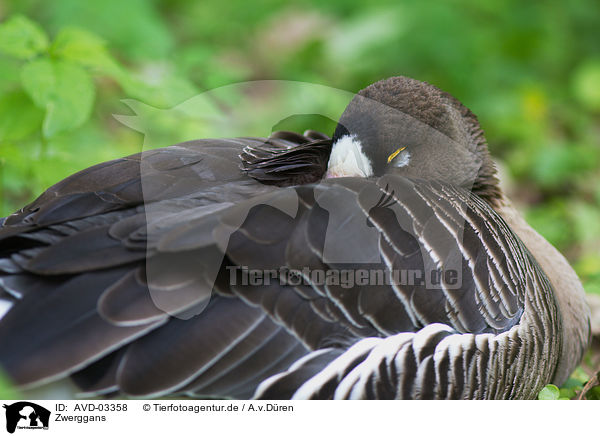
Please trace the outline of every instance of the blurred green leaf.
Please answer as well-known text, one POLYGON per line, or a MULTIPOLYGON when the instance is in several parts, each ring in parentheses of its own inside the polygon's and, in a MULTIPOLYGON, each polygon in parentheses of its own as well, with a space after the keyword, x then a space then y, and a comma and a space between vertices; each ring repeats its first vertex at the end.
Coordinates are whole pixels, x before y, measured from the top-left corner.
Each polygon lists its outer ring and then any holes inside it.
POLYGON ((589 400, 600 400, 600 386, 595 386, 597 387, 594 387, 587 393, 586 398, 589 400))
POLYGON ((22 90, 16 90, 0 96, 0 142, 5 141, 17 141, 27 136, 40 128, 42 124, 43 116, 43 111, 36 107, 28 96, 22 90))
POLYGON ((578 391, 580 391, 588 378, 587 374, 585 374, 585 379, 582 381, 572 376, 560 387, 560 397, 562 397, 570 399, 575 397, 578 391))
POLYGON ((584 382, 575 378, 571 377, 561 386, 561 389, 569 389, 580 388, 583 386, 584 382))
MULTIPOLYGON (((79 0, 62 0, 53 2, 38 2, 35 7, 38 14, 44 16, 50 30, 57 32, 68 26, 76 26, 99 35, 111 44, 111 47, 116 49, 130 59, 162 58, 169 55, 169 51, 173 45, 172 33, 165 25, 161 15, 157 9, 155 0, 108 0, 83 2, 79 0)), ((196 24, 202 27, 202 22, 196 24)))
POLYGON ((0 372, 0 400, 13 400, 18 399, 22 396, 18 394, 18 393, 12 386, 10 382, 4 374, 0 372))
POLYGON ((578 101, 586 107, 595 111, 600 111, 600 58, 586 61, 578 67, 573 76, 573 92, 578 101))
POLYGON ((20 74, 22 61, 8 56, 0 53, 0 93, 9 92, 14 90, 15 86, 19 84, 20 80, 20 74))
POLYGON ((565 385, 570 384, 575 384, 579 383, 579 384, 583 385, 588 381, 590 377, 588 373, 580 366, 578 366, 573 372, 570 376, 565 385))
POLYGON ((538 397, 539 400, 558 400, 560 396, 560 391, 558 387, 554 385, 550 384, 548 385, 547 385, 539 392, 538 397))
POLYGON ((36 23, 21 15, 17 15, 12 17, 0 25, 0 52, 22 59, 27 59, 44 51, 48 46, 48 38, 42 28, 36 23))
POLYGON ((567 245, 573 238, 573 229, 570 223, 566 203, 556 200, 550 203, 537 205, 526 211, 526 218, 533 228, 537 231, 552 244, 559 249, 567 245))
POLYGON ((596 147, 579 144, 555 144, 541 147, 533 159, 533 164, 530 169, 532 177, 542 186, 551 188, 559 186, 569 182, 582 173, 597 168, 599 151, 596 147))
POLYGON ((25 65, 22 70, 21 75, 22 84, 25 90, 33 100, 38 107, 45 109, 47 104, 53 97, 56 79, 54 72, 54 64, 48 57, 43 59, 35 60, 25 65))
MULTIPOLYGON (((596 253, 594 247, 590 247, 590 253, 585 253, 575 264, 575 269, 582 281, 584 288, 588 293, 600 294, 600 254, 596 253)), ((597 223, 593 224, 597 226, 597 223)))
POLYGON ((580 243, 593 242, 596 247, 600 244, 600 209, 593 205, 580 201, 576 201, 570 209, 570 214, 575 225, 574 232, 575 236, 580 243))
POLYGON ((597 279, 591 279, 585 280, 583 284, 584 288, 587 293, 600 295, 600 278, 595 278, 597 279))
POLYGON ((50 53, 55 56, 86 66, 92 67, 108 74, 115 74, 120 71, 120 67, 106 49, 104 40, 94 34, 82 29, 75 27, 66 27, 59 32, 50 47, 50 53))
POLYGON ((148 104, 163 108, 168 108, 174 106, 195 95, 198 91, 194 85, 186 79, 173 74, 162 64, 149 65, 144 74, 132 74, 124 70, 117 75, 116 79, 130 97, 134 97, 143 101, 148 104))
POLYGON ((395 37, 403 34, 408 30, 408 26, 406 22, 406 16, 401 8, 395 7, 367 12, 349 20, 329 38, 327 47, 328 55, 341 62, 360 62, 363 55, 377 47, 390 41, 395 37))
POLYGON ((46 111, 42 129, 45 137, 50 137, 61 131, 74 129, 84 123, 89 117, 94 99, 94 84, 89 74, 81 66, 65 61, 44 58, 29 62, 23 69, 22 74, 23 87, 31 97, 38 107, 42 108, 46 111))

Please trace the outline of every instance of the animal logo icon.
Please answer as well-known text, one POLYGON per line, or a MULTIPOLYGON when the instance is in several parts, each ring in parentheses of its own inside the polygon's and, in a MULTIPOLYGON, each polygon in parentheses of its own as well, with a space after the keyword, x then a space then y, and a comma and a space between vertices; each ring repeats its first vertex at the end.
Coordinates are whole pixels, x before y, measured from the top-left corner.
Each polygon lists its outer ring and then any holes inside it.
POLYGON ((45 408, 34 403, 25 401, 21 401, 8 405, 4 405, 6 416, 6 428, 9 433, 14 433, 17 428, 22 429, 47 429, 49 425, 49 421, 51 412, 45 408))

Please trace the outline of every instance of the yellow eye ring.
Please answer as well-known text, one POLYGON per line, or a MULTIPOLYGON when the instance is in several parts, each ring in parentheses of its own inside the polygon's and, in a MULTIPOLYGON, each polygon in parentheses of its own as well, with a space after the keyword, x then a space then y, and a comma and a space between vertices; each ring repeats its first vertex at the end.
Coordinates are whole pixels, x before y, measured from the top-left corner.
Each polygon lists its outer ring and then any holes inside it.
POLYGON ((387 161, 387 163, 389 163, 402 151, 406 148, 406 146, 398 149, 394 152, 388 156, 387 161))

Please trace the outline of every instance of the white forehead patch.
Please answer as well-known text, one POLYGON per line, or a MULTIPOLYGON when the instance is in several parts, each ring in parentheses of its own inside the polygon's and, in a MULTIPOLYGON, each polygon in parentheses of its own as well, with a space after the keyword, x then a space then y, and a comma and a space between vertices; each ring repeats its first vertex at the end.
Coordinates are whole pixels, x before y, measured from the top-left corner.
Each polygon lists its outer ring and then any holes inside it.
POLYGON ((362 145, 355 135, 345 135, 333 144, 326 174, 326 178, 337 177, 369 177, 373 175, 373 171, 371 162, 362 150, 362 145))

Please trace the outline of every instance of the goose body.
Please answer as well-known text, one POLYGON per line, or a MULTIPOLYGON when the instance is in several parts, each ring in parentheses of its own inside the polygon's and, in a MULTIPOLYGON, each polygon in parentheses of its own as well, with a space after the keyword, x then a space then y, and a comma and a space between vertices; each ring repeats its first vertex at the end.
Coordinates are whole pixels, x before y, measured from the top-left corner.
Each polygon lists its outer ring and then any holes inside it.
POLYGON ((589 315, 578 278, 563 257, 525 223, 498 188, 483 136, 474 116, 456 100, 431 85, 400 77, 381 81, 361 91, 345 111, 334 134, 277 132, 269 138, 200 139, 92 166, 54 185, 28 206, 2 220, 0 230, 0 301, 5 312, 0 322, 0 365, 17 386, 27 389, 70 377, 83 392, 143 397, 182 394, 204 398, 438 398, 473 399, 534 398, 545 383, 563 383, 580 360, 589 340, 589 315), (248 283, 248 271, 269 271, 270 280, 248 283), (352 275, 352 283, 340 282, 340 274, 352 275))

